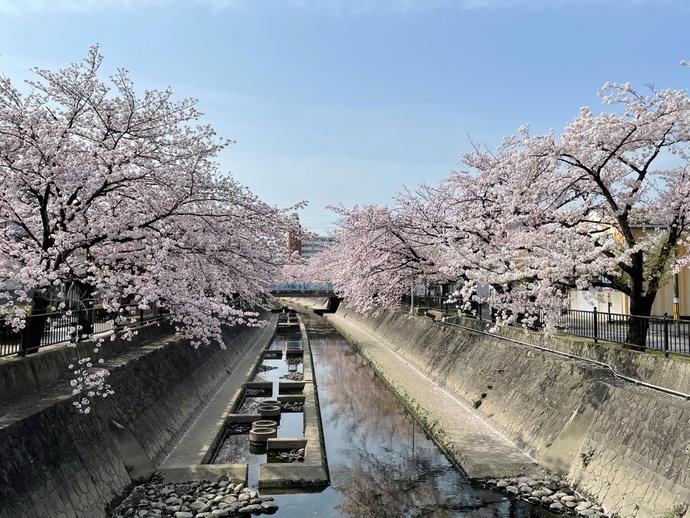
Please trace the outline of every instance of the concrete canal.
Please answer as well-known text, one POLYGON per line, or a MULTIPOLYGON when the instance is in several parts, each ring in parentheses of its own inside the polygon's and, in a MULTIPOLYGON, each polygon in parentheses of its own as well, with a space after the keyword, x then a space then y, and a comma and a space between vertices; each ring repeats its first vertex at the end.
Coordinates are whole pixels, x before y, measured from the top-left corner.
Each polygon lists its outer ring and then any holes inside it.
MULTIPOLYGON (((469 481, 437 448, 383 381, 349 343, 324 320, 316 315, 301 314, 309 339, 331 485, 308 492, 301 490, 261 490, 261 495, 273 495, 279 507, 278 515, 293 517, 410 517, 414 516, 511 517, 541 517, 556 516, 541 508, 533 507, 523 500, 513 500, 469 481)), ((237 433, 228 433, 217 452, 215 463, 247 463, 249 467, 248 484, 255 487, 258 483, 259 465, 273 461, 261 447, 248 447, 247 434, 238 428, 237 433)), ((284 351, 282 358, 273 359, 267 354, 253 381, 271 381, 275 387, 284 379, 298 379, 302 371, 302 364, 287 357, 289 350, 298 347, 299 335, 278 332, 270 349, 284 351)), ((283 412, 279 420, 277 438, 301 435, 301 412, 283 412)), ((275 390, 270 393, 246 394, 237 413, 254 413, 262 401, 279 396, 275 390)))

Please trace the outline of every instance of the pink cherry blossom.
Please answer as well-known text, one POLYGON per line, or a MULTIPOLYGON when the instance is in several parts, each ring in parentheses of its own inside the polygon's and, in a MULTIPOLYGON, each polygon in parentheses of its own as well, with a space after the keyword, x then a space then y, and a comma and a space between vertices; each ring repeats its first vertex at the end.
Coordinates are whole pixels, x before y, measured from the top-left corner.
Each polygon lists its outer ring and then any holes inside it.
MULTIPOLYGON (((24 328, 27 307, 34 314, 26 331, 44 326, 40 318, 51 306, 80 310, 97 298, 119 323, 127 326, 127 305, 142 309, 161 307, 168 310, 180 336, 191 338, 195 343, 218 341, 223 346, 220 333, 222 325, 261 325, 256 309, 266 303, 265 287, 271 283, 286 261, 285 234, 296 225, 286 210, 267 205, 229 175, 220 172, 215 158, 231 141, 218 137, 212 127, 203 124, 194 99, 175 99, 170 89, 137 91, 123 68, 106 83, 98 77, 103 58, 94 46, 84 61, 58 71, 33 69, 37 79, 28 81, 28 94, 14 87, 9 78, 0 77, 0 279, 7 288, 0 296, 0 311, 9 315, 16 329, 24 328)), ((73 334, 89 335, 88 323, 80 321, 73 334)))
MULTIPOLYGON (((355 308, 363 311, 376 307, 394 307, 412 283, 451 279, 459 282, 457 300, 466 305, 472 300, 491 302, 500 323, 520 321, 528 325, 539 315, 552 326, 567 303, 569 290, 602 286, 604 278, 629 297, 631 314, 649 316, 656 295, 673 272, 690 264, 686 257, 676 261, 674 254, 688 223, 690 184, 690 101, 685 90, 636 90, 628 83, 608 83, 599 91, 605 108, 612 110, 597 114, 585 106, 561 134, 530 135, 529 126, 523 126, 516 135, 505 138, 495 153, 480 144, 462 158, 460 170, 450 174, 437 188, 423 185, 414 191, 404 191, 389 207, 335 208, 342 219, 334 247, 313 264, 355 308)), ((646 329, 630 327, 627 340, 636 347, 644 343, 646 329)))

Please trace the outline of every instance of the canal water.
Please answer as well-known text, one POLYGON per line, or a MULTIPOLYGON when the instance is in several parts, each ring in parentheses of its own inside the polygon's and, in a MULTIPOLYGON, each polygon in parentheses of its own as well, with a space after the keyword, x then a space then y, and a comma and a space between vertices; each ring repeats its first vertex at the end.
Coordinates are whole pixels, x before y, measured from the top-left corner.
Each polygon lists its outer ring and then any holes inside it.
MULTIPOLYGON (((491 517, 524 518, 557 516, 541 508, 536 508, 521 500, 510 500, 504 495, 471 483, 438 449, 382 380, 352 346, 321 317, 301 314, 309 337, 326 446, 331 483, 327 488, 314 492, 291 492, 275 494, 262 489, 262 495, 272 494, 280 508, 276 515, 286 517, 350 517, 354 518, 453 517, 487 518, 491 517)), ((250 466, 250 487, 258 471, 258 463, 266 461, 264 457, 247 453, 247 440, 245 435, 238 443, 230 442, 216 462, 248 462, 250 466)), ((281 427, 286 426, 289 430, 286 435, 279 430, 279 436, 293 436, 295 421, 281 419, 281 427)), ((275 368, 258 374, 258 379, 268 379, 275 368)), ((277 336, 278 345, 285 339, 277 336)))

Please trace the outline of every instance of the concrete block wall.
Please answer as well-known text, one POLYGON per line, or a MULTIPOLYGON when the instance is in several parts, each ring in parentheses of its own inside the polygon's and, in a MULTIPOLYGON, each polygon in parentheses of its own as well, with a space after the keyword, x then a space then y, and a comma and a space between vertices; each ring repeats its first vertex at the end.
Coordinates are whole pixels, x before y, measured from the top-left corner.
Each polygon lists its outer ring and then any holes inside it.
MULTIPOLYGON (((355 323, 433 379, 449 393, 473 407, 480 416, 550 470, 562 475, 618 516, 651 517, 661 515, 677 504, 690 504, 690 402, 620 382, 607 369, 583 362, 568 359, 497 339, 493 336, 479 335, 433 322, 429 319, 388 312, 364 316, 341 306, 337 313, 355 323)), ((673 388, 682 388, 690 370, 690 363, 657 358, 651 361, 632 351, 623 351, 624 358, 615 362, 629 374, 646 374, 660 383, 667 375, 651 372, 666 365, 679 376, 673 388)), ((586 344, 557 339, 556 348, 585 351, 586 344)), ((597 346, 590 355, 600 359, 613 358, 616 351, 597 346)), ((523 330, 507 330, 523 341, 533 340, 547 346, 540 334, 527 339, 523 330)))
POLYGON ((690 406, 685 402, 652 392, 624 387, 609 386, 607 396, 585 436, 580 452, 581 458, 574 462, 569 473, 569 478, 594 499, 604 502, 621 516, 659 516, 671 509, 675 504, 690 504, 690 406))
POLYGON ((82 516, 104 516, 105 505, 131 481, 129 473, 108 431, 107 417, 100 415, 80 415, 75 413, 69 398, 0 429, 0 517, 64 518, 82 516))
MULTIPOLYGON (((595 343, 590 339, 583 339, 562 333, 546 336, 542 333, 528 332, 521 328, 509 327, 503 327, 496 331, 496 334, 519 341, 527 342, 547 347, 551 349, 607 364, 618 373, 644 382, 663 387, 686 394, 690 394, 690 370, 686 362, 664 357, 658 354, 654 355, 623 348, 619 345, 603 342, 595 343)), ((463 319, 463 325, 485 331, 490 328, 491 324, 485 321, 470 319, 463 319)))
MULTIPOLYGON (((0 517, 105 517, 105 506, 138 475, 150 473, 169 452, 203 405, 263 331, 256 328, 231 328, 224 332, 225 351, 217 345, 193 347, 187 341, 166 337, 128 349, 107 363, 111 373, 109 381, 116 392, 112 397, 94 400, 92 414, 84 415, 75 413, 69 383, 58 380, 49 396, 33 391, 22 397, 15 396, 9 403, 0 407, 0 517)), ((16 369, 23 372, 32 371, 18 360, 16 369)), ((54 364, 59 366, 63 355, 60 351, 54 364)), ((43 357, 41 363, 51 362, 43 357)))
MULTIPOLYGON (((20 360, 13 358, 4 358, 0 363, 0 405, 8 403, 15 399, 32 395, 44 391, 48 387, 61 381, 68 374, 67 367, 70 363, 76 363, 76 358, 92 357, 93 343, 89 342, 80 342, 75 348, 58 345, 43 347, 38 352, 31 354, 20 360)), ((139 329, 137 334, 130 340, 125 340, 118 337, 114 340, 107 339, 103 344, 99 356, 106 359, 115 357, 132 348, 136 348, 142 344, 156 339, 164 335, 170 335, 173 331, 170 325, 163 323, 155 323, 139 329)))
POLYGON ((243 356, 260 329, 228 328, 223 335, 228 348, 222 351, 218 345, 202 346, 195 348, 186 341, 173 339, 145 346, 139 350, 147 353, 119 356, 111 368, 111 384, 117 394, 122 396, 99 401, 100 405, 109 407, 104 411, 121 425, 129 428, 149 458, 157 465, 161 463, 203 405, 232 370, 237 360, 243 356))

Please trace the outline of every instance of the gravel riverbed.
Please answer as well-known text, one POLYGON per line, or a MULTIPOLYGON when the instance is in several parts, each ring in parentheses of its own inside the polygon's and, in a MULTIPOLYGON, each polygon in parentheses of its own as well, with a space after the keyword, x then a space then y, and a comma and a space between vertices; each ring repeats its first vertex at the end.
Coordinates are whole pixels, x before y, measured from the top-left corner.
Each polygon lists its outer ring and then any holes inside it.
POLYGON ((603 508, 590 502, 584 497, 569 487, 567 483, 554 476, 532 478, 522 477, 486 480, 486 484, 491 488, 515 497, 521 498, 533 504, 548 508, 551 512, 568 514, 573 516, 597 518, 609 518, 603 508))
POLYGON ((256 491, 239 484, 221 480, 215 483, 203 482, 192 482, 178 484, 151 482, 135 487, 111 515, 114 518, 218 518, 267 514, 274 514, 278 509, 271 496, 261 497, 256 491))

